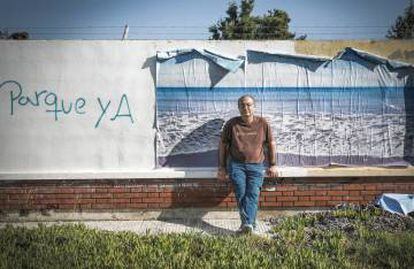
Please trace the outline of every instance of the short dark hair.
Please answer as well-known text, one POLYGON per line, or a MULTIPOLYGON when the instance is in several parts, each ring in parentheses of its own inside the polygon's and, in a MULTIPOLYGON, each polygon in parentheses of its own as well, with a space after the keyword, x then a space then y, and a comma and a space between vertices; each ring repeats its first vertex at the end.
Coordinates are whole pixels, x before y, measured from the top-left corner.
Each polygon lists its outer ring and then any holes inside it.
POLYGON ((242 96, 238 99, 238 107, 241 103, 241 101, 247 98, 249 98, 253 100, 253 103, 255 103, 255 98, 251 95, 247 94, 242 96))

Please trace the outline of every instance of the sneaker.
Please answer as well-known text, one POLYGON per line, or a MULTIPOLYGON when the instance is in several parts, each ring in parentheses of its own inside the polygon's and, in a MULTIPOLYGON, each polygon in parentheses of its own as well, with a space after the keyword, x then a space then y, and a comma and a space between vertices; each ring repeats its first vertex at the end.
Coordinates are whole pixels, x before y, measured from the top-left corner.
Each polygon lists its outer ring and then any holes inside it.
POLYGON ((246 224, 244 224, 240 226, 238 230, 236 230, 236 234, 243 235, 241 234, 245 234, 248 235, 253 233, 253 229, 254 230, 252 225, 246 224))
POLYGON ((243 226, 243 234, 249 235, 253 233, 253 229, 254 230, 252 225, 248 224, 247 224, 243 226))
POLYGON ((242 234, 243 232, 244 224, 241 224, 239 228, 234 232, 237 234, 242 234))

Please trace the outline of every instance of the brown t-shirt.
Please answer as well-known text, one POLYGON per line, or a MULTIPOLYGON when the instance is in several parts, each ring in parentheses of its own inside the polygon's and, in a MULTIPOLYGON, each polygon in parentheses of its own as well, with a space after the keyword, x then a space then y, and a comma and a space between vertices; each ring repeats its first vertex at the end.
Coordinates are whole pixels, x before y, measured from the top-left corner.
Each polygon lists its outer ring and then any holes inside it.
POLYGON ((253 122, 249 124, 243 121, 240 116, 230 119, 224 126, 221 138, 223 143, 228 145, 231 158, 236 161, 247 163, 259 163, 263 162, 265 158, 264 151, 264 145, 272 142, 273 138, 270 126, 264 118, 254 116, 253 122))

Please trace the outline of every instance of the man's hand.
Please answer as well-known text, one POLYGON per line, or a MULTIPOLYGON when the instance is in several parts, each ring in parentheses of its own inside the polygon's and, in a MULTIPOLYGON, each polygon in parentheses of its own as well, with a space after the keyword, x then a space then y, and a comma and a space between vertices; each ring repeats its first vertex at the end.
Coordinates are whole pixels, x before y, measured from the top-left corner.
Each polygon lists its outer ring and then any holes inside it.
POLYGON ((217 175, 217 179, 220 181, 225 181, 227 178, 226 169, 222 167, 221 166, 218 170, 217 175))
POLYGON ((270 166, 267 170, 267 173, 268 177, 273 178, 277 178, 278 176, 277 166, 275 165, 270 166))

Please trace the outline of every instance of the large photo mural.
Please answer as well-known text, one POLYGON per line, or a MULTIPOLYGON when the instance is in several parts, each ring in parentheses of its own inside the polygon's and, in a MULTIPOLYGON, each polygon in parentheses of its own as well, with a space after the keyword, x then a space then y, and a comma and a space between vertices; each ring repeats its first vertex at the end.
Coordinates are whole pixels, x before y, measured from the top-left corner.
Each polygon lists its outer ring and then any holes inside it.
POLYGON ((348 48, 332 59, 316 57, 268 53, 259 51, 247 51, 245 58, 230 58, 204 50, 190 50, 158 53, 157 58, 157 145, 158 163, 160 167, 216 167, 218 154, 217 148, 221 129, 225 121, 238 115, 237 100, 242 94, 250 94, 256 98, 256 114, 265 117, 272 126, 277 144, 277 166, 322 167, 335 165, 348 166, 405 166, 413 163, 414 151, 413 141, 414 101, 414 69, 412 65, 391 61, 356 49, 348 48))

